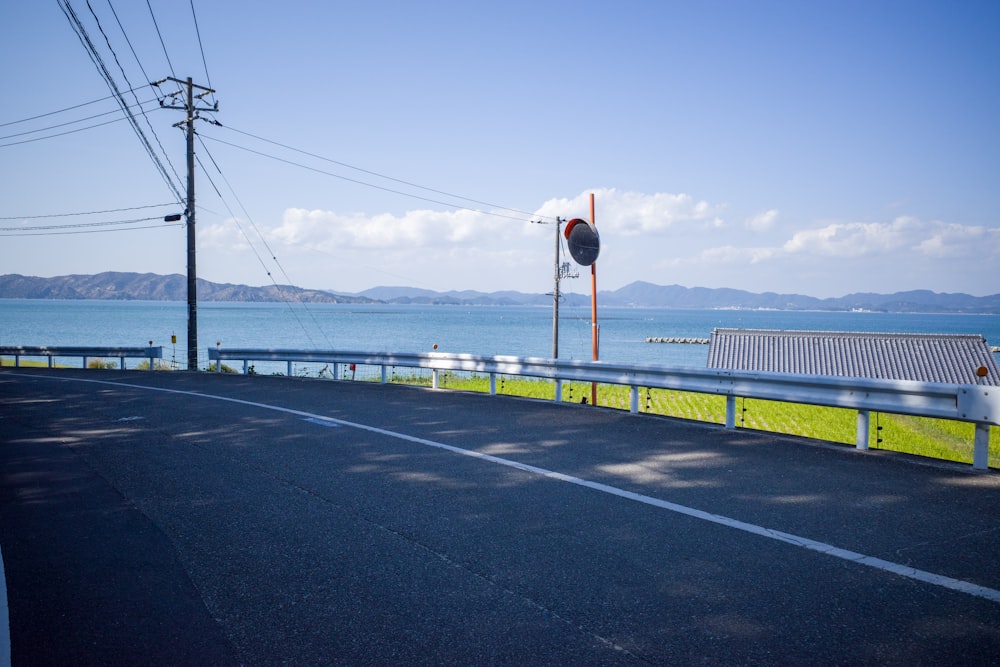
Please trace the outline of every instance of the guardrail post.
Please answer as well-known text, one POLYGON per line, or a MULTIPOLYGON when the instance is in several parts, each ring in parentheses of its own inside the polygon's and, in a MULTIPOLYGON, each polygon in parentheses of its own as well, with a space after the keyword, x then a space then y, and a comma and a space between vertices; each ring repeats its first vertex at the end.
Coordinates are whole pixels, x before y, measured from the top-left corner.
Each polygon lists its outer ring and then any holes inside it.
POLYGON ((859 450, 869 450, 870 426, 870 411, 866 410, 858 410, 857 414, 856 433, 856 448, 859 450))
POLYGON ((291 377, 293 372, 292 365, 293 362, 289 360, 287 363, 286 370, 286 376, 291 377))
POLYGON ((630 386, 630 412, 634 414, 638 413, 639 397, 639 387, 634 385, 630 386))
POLYGON ((50 368, 50 369, 54 367, 54 359, 52 355, 48 355, 48 368, 50 368))
POLYGON ((439 382, 438 369, 432 369, 432 389, 439 389, 439 382))
POLYGON ((562 402, 562 382, 560 379, 556 379, 555 382, 554 401, 558 403, 558 402, 562 402))
POLYGON ((333 372, 333 380, 340 380, 340 364, 335 362, 334 362, 332 366, 333 372))
POLYGON ((384 364, 380 366, 381 372, 381 383, 386 385, 387 381, 387 368, 384 364))
POLYGON ((87 356, 83 356, 82 359, 82 368, 86 369, 87 367, 87 362, 88 358, 87 356))
POLYGON ((249 369, 249 360, 245 359, 244 361, 243 368, 243 374, 247 376, 249 369))
POLYGON ((974 441, 973 464, 973 469, 988 470, 990 424, 986 423, 976 423, 974 441))
POLYGON ((734 430, 736 421, 736 395, 726 395, 726 405, 725 428, 734 430))
MULTIPOLYGON (((125 356, 123 356, 119 358, 120 360, 120 370, 126 370, 125 356)), ((151 364, 152 366, 152 362, 151 360, 151 364)))
POLYGON ((496 374, 492 372, 489 375, 489 391, 490 395, 495 396, 497 392, 496 389, 496 374))

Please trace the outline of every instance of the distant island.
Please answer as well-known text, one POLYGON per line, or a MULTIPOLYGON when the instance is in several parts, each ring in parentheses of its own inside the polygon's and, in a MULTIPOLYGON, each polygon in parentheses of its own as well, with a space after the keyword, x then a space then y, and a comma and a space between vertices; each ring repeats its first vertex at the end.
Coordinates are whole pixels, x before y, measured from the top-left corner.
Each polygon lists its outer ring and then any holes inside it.
MULTIPOLYGON (((667 286, 638 281, 616 290, 599 292, 598 301, 605 306, 710 309, 860 311, 884 312, 1000 314, 1000 294, 978 297, 960 293, 937 293, 925 289, 890 294, 857 293, 835 298, 819 298, 795 294, 755 293, 738 289, 667 286)), ((357 293, 349 293, 276 285, 258 287, 225 283, 221 284, 200 279, 196 282, 200 301, 401 304, 439 305, 551 305, 552 294, 533 294, 509 291, 487 293, 468 290, 443 292, 407 287, 376 287, 357 293)), ((70 275, 47 278, 8 274, 0 276, 0 298, 39 299, 94 299, 119 300, 187 301, 187 279, 180 274, 162 275, 146 273, 105 272, 92 275, 70 275)), ((590 296, 565 293, 563 303, 569 306, 589 306, 590 296)))

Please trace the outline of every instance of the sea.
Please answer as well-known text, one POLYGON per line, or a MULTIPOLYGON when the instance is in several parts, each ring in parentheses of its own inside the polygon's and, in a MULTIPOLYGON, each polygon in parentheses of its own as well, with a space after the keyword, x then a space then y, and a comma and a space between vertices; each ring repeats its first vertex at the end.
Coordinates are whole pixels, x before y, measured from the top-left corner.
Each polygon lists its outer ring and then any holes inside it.
MULTIPOLYGON (((553 358, 553 314, 551 306, 514 306, 256 303, 200 302, 197 309, 199 366, 206 367, 209 346, 380 352, 440 352, 553 358)), ((651 338, 709 338, 714 328, 754 328, 794 330, 969 334, 982 334, 990 346, 1000 346, 1000 314, 939 314, 620 307, 597 306, 598 358, 607 361, 705 367, 708 345, 646 342, 651 338)), ((187 366, 187 306, 186 302, 84 300, 0 299, 0 346, 164 346, 164 359, 187 366)), ((583 360, 593 359, 591 308, 562 306, 559 311, 557 358, 583 360)))

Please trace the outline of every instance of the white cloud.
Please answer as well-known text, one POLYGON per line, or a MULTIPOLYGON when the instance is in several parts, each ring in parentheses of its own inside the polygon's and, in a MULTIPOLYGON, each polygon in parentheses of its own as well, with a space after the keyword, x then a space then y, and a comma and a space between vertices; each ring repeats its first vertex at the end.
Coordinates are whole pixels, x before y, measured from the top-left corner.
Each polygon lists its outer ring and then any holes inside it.
POLYGON ((761 232, 769 230, 773 227, 780 214, 779 210, 775 209, 771 209, 753 216, 745 221, 745 227, 756 232, 761 232))
MULTIPOLYGON (((979 266, 983 277, 1000 263, 1000 229, 921 221, 911 217, 900 217, 885 223, 832 223, 796 232, 783 243, 774 246, 732 245, 700 248, 688 253, 676 252, 661 265, 703 275, 737 274, 741 269, 748 277, 757 272, 781 269, 788 275, 800 275, 808 269, 809 274, 838 276, 838 281, 883 281, 904 276, 913 283, 909 287, 934 287, 936 281, 966 272, 968 266, 979 266), (863 275, 852 275, 852 266, 866 266, 863 275)), ((879 289, 874 283, 865 289, 879 289)))
POLYGON ((248 234, 253 234, 251 226, 244 223, 239 223, 231 218, 222 223, 206 225, 197 224, 197 242, 200 249, 215 249, 246 250, 248 246, 247 241, 241 228, 248 234))
POLYGON ((903 248, 911 248, 918 244, 925 231, 925 225, 911 218, 901 217, 887 223, 834 223, 818 229, 804 230, 796 233, 781 247, 786 254, 801 254, 832 257, 854 257, 889 252, 903 248))
POLYGON ((988 259, 993 262, 1000 254, 1000 230, 978 226, 964 226, 956 224, 939 224, 937 229, 927 238, 922 241, 918 247, 919 251, 928 256, 939 258, 967 258, 971 260, 978 258, 988 259))
MULTIPOLYGON (((820 295, 828 291, 888 291, 913 288, 981 292, 985 284, 1000 282, 1000 229, 903 217, 871 222, 823 221, 782 234, 776 221, 785 217, 776 209, 764 210, 719 234, 724 207, 683 194, 634 192, 607 188, 593 190, 603 247, 598 263, 602 289, 613 289, 638 279, 665 284, 741 287, 755 291, 797 292, 820 295), (769 243, 760 243, 764 231, 770 235, 769 243)), ((356 291, 380 284, 411 284, 430 288, 511 289, 540 292, 551 287, 554 227, 475 211, 414 210, 403 213, 369 214, 288 208, 275 228, 262 229, 270 248, 300 284, 356 291)), ((240 271, 260 271, 252 262, 246 262, 247 243, 233 220, 199 229, 199 245, 215 254, 206 266, 238 265, 240 271)), ((547 201, 537 209, 537 216, 589 217, 589 190, 572 197, 547 201)), ((268 253, 260 250, 255 228, 242 226, 268 265, 268 253)), ((586 292, 586 283, 568 281, 563 290, 586 292)))
MULTIPOLYGON (((592 191, 595 196, 595 215, 597 227, 603 233, 627 236, 662 234, 685 223, 696 223, 698 228, 712 228, 724 226, 721 216, 724 206, 696 200, 688 194, 655 193, 651 194, 607 188, 600 188, 592 191)), ((553 199, 544 203, 535 213, 540 216, 580 217, 589 218, 589 190, 571 199, 553 199)))
MULTIPOLYGON (((269 243, 279 243, 296 250, 334 253, 349 250, 377 250, 433 248, 478 248, 488 251, 503 252, 523 241, 533 246, 545 235, 545 226, 529 224, 530 215, 521 220, 510 218, 505 211, 497 215, 480 211, 458 210, 449 211, 413 210, 400 215, 386 214, 341 213, 333 211, 290 208, 285 210, 280 225, 266 233, 269 243)), ((598 227, 606 238, 656 235, 671 229, 674 234, 686 224, 694 231, 715 228, 723 225, 720 213, 723 207, 696 200, 685 194, 623 192, 612 188, 594 189, 598 227)), ((535 218, 574 217, 589 217, 589 191, 570 198, 548 200, 536 211, 535 218)), ((237 232, 228 225, 223 229, 210 230, 207 243, 236 243, 237 232)))
POLYGON ((526 224, 476 211, 437 211, 423 210, 409 211, 402 215, 384 214, 369 216, 362 214, 342 214, 330 211, 291 208, 285 211, 280 226, 270 232, 270 238, 290 246, 322 252, 339 252, 344 250, 401 249, 437 246, 465 246, 481 244, 487 241, 515 237, 526 224))
POLYGON ((770 260, 781 255, 781 249, 770 247, 746 247, 724 246, 703 250, 698 256, 699 261, 721 263, 740 262, 754 264, 770 260))

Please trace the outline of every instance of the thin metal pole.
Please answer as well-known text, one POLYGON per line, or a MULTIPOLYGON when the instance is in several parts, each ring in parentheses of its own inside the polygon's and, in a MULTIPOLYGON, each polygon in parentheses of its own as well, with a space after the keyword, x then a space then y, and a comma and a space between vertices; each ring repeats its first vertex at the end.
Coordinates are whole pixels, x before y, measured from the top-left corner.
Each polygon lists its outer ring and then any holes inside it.
MULTIPOLYGON (((562 220, 557 216, 556 221, 555 246, 554 287, 553 298, 553 329, 552 358, 557 360, 558 356, 559 322, 559 309, 560 287, 561 272, 560 263, 560 231, 562 220)), ((554 382, 554 399, 557 403, 562 401, 562 380, 557 378, 554 382)))
POLYGON ((552 359, 558 359, 558 349, 559 331, 558 333, 559 319, 560 272, 560 230, 562 219, 557 217, 556 222, 555 247, 554 285, 553 298, 553 319, 552 350, 552 359))
MULTIPOLYGON (((591 266, 591 300, 592 322, 592 357, 595 362, 599 359, 599 333, 597 317, 597 298, 596 275, 596 260, 591 266)), ((590 222, 596 226, 595 211, 594 194, 590 193, 590 222)), ((591 400, 591 404, 596 406, 598 401, 597 390, 597 382, 592 383, 591 400)))

